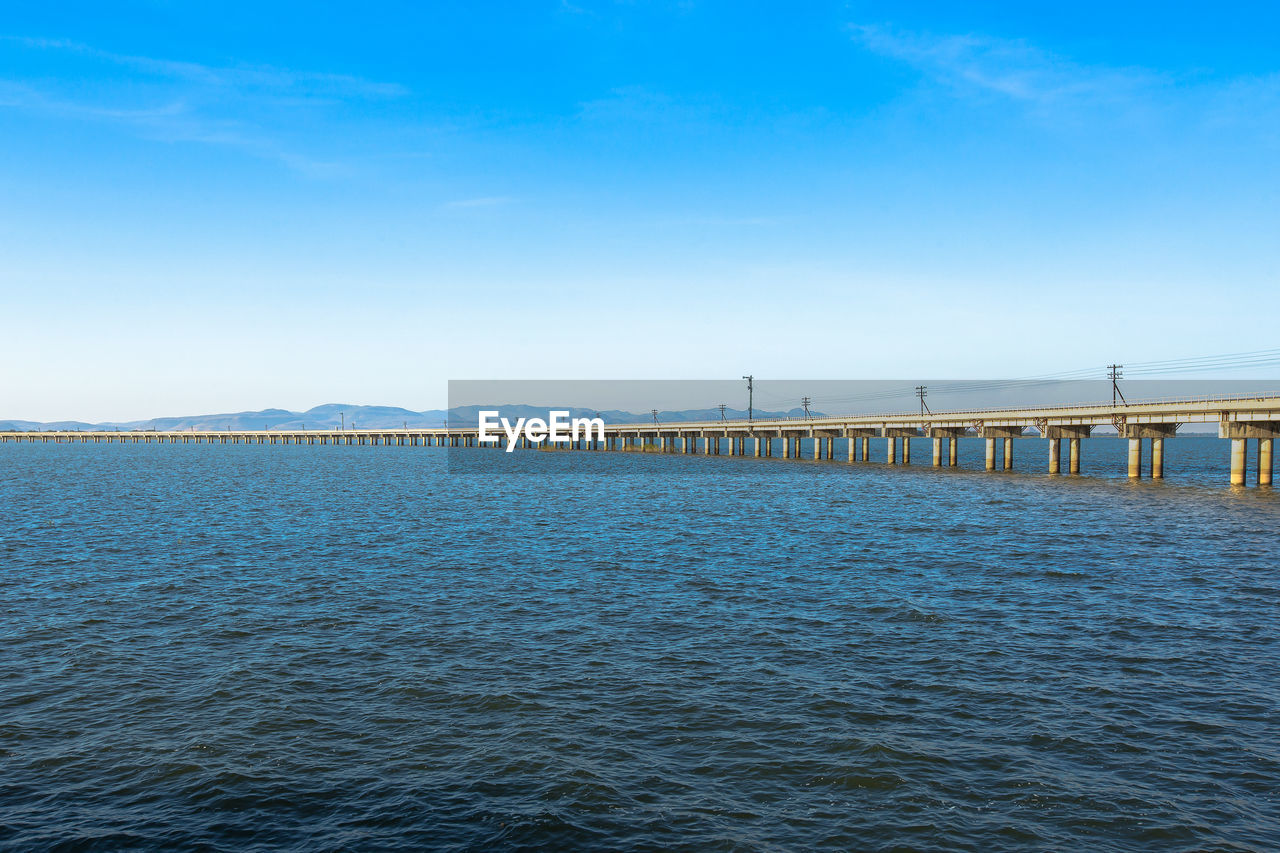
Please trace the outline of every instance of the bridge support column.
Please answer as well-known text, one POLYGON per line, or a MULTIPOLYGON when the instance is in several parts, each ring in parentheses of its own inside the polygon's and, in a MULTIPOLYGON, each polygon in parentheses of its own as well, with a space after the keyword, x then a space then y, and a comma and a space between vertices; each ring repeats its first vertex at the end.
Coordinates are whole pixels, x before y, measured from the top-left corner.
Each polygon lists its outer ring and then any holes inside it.
POLYGON ((1013 470, 1013 440, 1006 436, 1003 441, 1003 470, 1013 470))
POLYGON ((1232 439, 1230 469, 1230 485, 1235 486, 1242 486, 1245 482, 1245 472, 1247 449, 1247 439, 1236 438, 1232 439))
POLYGON ((816 436, 812 439, 813 443, 812 452, 812 457, 814 460, 818 460, 822 458, 822 446, 824 439, 816 436))
POLYGON ((910 437, 904 436, 901 441, 902 445, 902 465, 910 465, 910 457, 911 441, 910 437))
POLYGON ((985 449, 985 470, 990 471, 994 471, 996 466, 995 459, 995 438, 987 438, 985 449))
POLYGON ((886 439, 886 464, 891 465, 895 465, 897 461, 897 438, 891 436, 886 439))
POLYGON ((1080 475, 1081 447, 1081 438, 1071 438, 1069 441, 1069 475, 1080 475))
POLYGON ((791 436, 782 436, 783 458, 790 458, 792 449, 792 440, 791 436))
POLYGON ((1273 472, 1273 438, 1261 438, 1258 443, 1258 486, 1272 486, 1273 472))
POLYGON ((932 463, 933 467, 942 467, 942 446, 944 439, 935 437, 933 440, 933 454, 932 463))
POLYGON ((1152 479, 1163 479, 1164 438, 1153 438, 1151 441, 1151 475, 1152 479))
POLYGON ((1128 477, 1132 479, 1139 479, 1141 476, 1142 458, 1142 440, 1137 438, 1129 438, 1128 459, 1128 477))
POLYGON ((1048 473, 1052 475, 1056 475, 1060 474, 1061 462, 1060 458, 1061 448, 1059 439, 1054 438, 1049 440, 1049 460, 1048 473))
POLYGON ((958 467, 958 437, 952 436, 949 440, 949 467, 958 467))

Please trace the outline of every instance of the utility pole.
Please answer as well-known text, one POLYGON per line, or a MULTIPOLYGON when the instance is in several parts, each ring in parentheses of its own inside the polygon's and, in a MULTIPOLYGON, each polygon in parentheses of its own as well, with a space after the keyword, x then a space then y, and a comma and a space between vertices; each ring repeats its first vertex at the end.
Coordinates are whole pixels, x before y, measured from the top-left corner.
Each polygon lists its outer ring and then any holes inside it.
POLYGON ((345 411, 339 413, 342 421, 342 428, 341 426, 342 431, 345 431, 345 411))
POLYGON ((749 421, 753 420, 753 375, 745 375, 742 378, 747 380, 749 401, 748 404, 748 419, 749 421))
POLYGON ((805 414, 805 418, 809 420, 810 414, 809 406, 811 401, 809 396, 804 396, 801 401, 805 414))
POLYGON ((927 395, 927 386, 919 385, 915 389, 916 395, 920 400, 921 415, 924 415, 928 409, 924 399, 927 395))
POLYGON ((1111 380, 1113 388, 1113 408, 1116 404, 1117 395, 1122 403, 1127 407, 1127 402, 1119 388, 1117 380, 1123 377, 1122 371, 1123 365, 1116 364, 1108 365, 1108 378, 1111 380))
POLYGON ((651 413, 653 420, 655 426, 658 425, 658 410, 652 408, 651 413))
POLYGON ((727 406, 723 403, 718 405, 718 408, 720 412, 722 422, 726 420, 726 414, 725 414, 727 406))

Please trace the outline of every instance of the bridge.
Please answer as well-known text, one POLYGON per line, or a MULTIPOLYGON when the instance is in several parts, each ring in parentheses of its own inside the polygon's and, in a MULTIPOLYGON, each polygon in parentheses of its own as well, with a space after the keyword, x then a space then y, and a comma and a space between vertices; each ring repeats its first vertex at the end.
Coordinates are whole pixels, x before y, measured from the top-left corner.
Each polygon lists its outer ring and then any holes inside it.
MULTIPOLYGON (((1230 441, 1229 483, 1241 487, 1246 481, 1247 442, 1257 441, 1257 484, 1272 486, 1274 439, 1280 435, 1280 392, 1256 395, 1148 400, 1119 405, 1112 403, 800 418, 605 424, 604 436, 556 444, 558 449, 649 452, 836 460, 837 439, 842 445, 841 461, 866 462, 872 459, 871 440, 884 440, 882 460, 888 465, 911 465, 911 438, 932 439, 932 466, 955 467, 958 463, 958 439, 969 435, 985 439, 985 467, 988 471, 1013 469, 1015 438, 1045 442, 1049 474, 1062 474, 1062 445, 1067 444, 1067 474, 1078 475, 1081 469, 1081 441, 1099 427, 1115 429, 1117 438, 1128 441, 1128 477, 1163 479, 1164 443, 1186 423, 1217 423, 1219 437, 1230 441)), ((20 431, 0 432, 0 444, 8 442, 404 446, 435 447, 499 447, 498 443, 482 443, 476 425, 437 428, 321 430, 20 431)), ((522 437, 517 446, 526 449, 542 446, 522 437)))

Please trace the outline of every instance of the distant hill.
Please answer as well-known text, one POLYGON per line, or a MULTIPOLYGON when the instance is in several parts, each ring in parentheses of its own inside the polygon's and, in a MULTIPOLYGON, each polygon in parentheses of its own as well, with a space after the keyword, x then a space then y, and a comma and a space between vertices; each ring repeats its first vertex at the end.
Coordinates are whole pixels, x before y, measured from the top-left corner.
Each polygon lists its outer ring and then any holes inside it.
MULTIPOLYGON (((328 430, 342 427, 379 429, 442 427, 447 422, 456 426, 475 425, 480 409, 498 410, 503 416, 513 420, 520 417, 545 417, 549 408, 568 409, 573 417, 600 417, 607 423, 652 423, 653 413, 639 413, 616 410, 599 411, 569 406, 498 405, 457 407, 447 410, 415 411, 398 407, 326 404, 301 412, 279 409, 160 418, 121 422, 88 423, 78 421, 38 422, 22 420, 0 420, 0 430, 181 430, 328 430)), ((659 422, 721 419, 719 408, 657 412, 659 422)), ((798 408, 786 412, 755 410, 756 418, 796 417, 805 414, 798 408)), ((747 418, 746 410, 727 409, 724 416, 730 419, 747 418)))

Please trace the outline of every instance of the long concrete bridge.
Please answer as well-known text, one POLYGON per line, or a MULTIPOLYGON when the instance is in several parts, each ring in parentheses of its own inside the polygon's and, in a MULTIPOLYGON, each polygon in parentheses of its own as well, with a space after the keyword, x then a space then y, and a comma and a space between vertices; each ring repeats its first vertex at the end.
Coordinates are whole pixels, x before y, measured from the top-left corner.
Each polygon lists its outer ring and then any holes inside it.
MULTIPOLYGON (((694 454, 793 458, 836 459, 837 438, 846 446, 841 459, 850 462, 872 461, 872 439, 884 440, 882 460, 888 464, 911 464, 911 438, 932 439, 932 466, 955 467, 958 463, 958 438, 969 436, 985 438, 985 469, 1012 470, 1015 438, 1045 441, 1049 474, 1062 474, 1062 442, 1067 442, 1067 474, 1081 473, 1081 439, 1089 437, 1096 427, 1114 428, 1118 438, 1128 441, 1128 477, 1163 478, 1164 443, 1185 423, 1216 423, 1219 437, 1230 441, 1229 483, 1242 486, 1246 480, 1247 441, 1257 441, 1257 484, 1272 485, 1274 439, 1280 435, 1280 396, 1279 392, 1262 395, 1140 401, 1125 405, 1095 404, 803 418, 672 422, 604 425, 604 436, 556 444, 561 449, 671 452, 694 454)), ((315 445, 459 447, 496 447, 500 444, 481 443, 478 427, 472 426, 413 429, 165 431, 52 431, 0 432, 0 442, 315 445)), ((517 444, 523 448, 544 447, 522 437, 517 444)))

